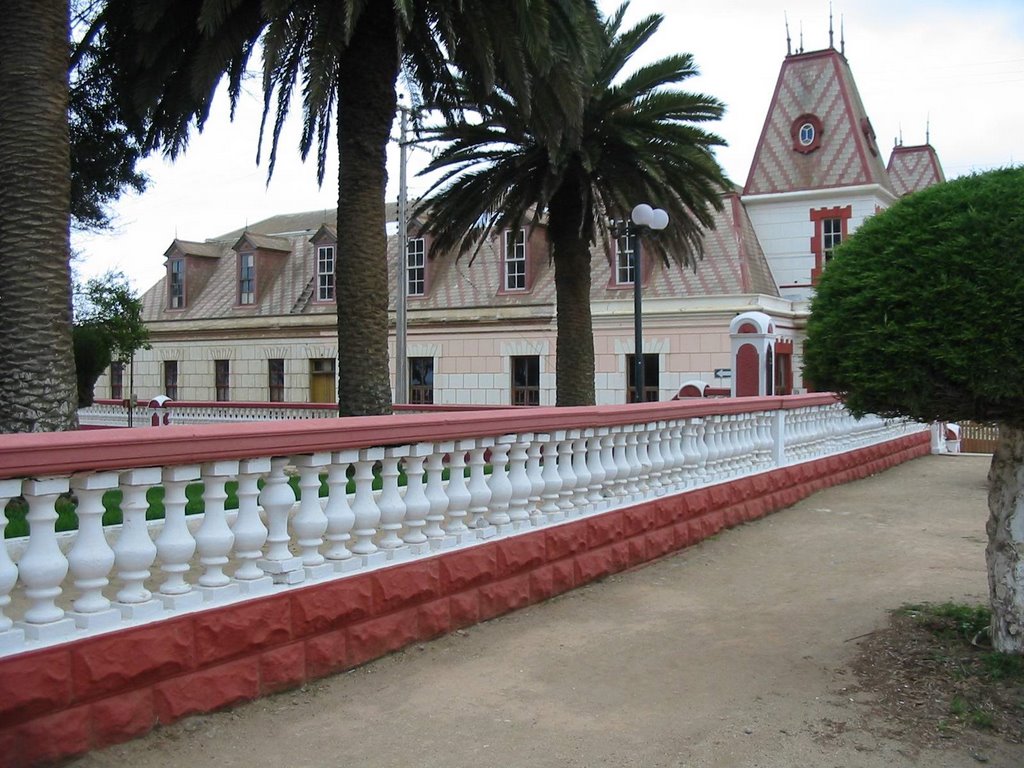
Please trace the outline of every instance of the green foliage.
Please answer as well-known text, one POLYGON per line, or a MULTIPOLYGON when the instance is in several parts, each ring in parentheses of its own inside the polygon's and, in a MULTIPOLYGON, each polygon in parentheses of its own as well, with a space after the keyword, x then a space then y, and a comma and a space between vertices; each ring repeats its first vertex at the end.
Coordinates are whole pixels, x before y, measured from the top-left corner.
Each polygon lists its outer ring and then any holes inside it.
POLYGON ((79 407, 86 407, 93 404, 94 387, 97 380, 111 362, 111 353, 109 343, 105 333, 97 325, 73 326, 72 337, 75 364, 79 407))
POLYGON ((963 177, 913 194, 866 221, 838 250, 822 276, 813 301, 804 358, 804 377, 818 388, 839 392, 853 412, 912 417, 921 420, 976 420, 1024 426, 1024 348, 1018 328, 1020 307, 1024 306, 1024 166, 963 177))

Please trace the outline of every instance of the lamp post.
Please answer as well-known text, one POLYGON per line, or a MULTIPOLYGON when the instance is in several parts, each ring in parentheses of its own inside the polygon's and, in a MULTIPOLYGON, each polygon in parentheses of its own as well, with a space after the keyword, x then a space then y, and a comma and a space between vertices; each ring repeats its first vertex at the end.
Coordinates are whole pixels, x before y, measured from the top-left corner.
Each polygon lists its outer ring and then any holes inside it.
POLYGON ((407 170, 408 120, 411 109, 405 105, 399 96, 398 109, 400 113, 400 158, 398 212, 398 250, 396 284, 396 376, 394 398, 395 404, 403 404, 407 402, 408 388, 408 368, 407 347, 408 237, 407 184, 406 178, 407 170))
MULTIPOLYGON (((639 236, 645 230, 661 231, 667 227, 669 220, 667 212, 661 209, 654 209, 649 204, 641 203, 633 208, 630 219, 637 228, 637 244, 633 251, 634 272, 633 276, 634 290, 634 331, 635 339, 634 368, 635 402, 644 402, 644 365, 642 319, 642 269, 641 250, 639 246, 639 236)), ((626 222, 626 243, 629 248, 629 222, 626 222)))

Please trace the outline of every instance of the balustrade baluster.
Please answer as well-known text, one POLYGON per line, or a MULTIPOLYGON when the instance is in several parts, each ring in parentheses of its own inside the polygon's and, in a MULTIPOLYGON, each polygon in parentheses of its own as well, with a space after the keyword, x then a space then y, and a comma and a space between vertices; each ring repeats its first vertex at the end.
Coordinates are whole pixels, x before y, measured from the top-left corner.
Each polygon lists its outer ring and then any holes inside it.
POLYGON ((336 572, 345 572, 357 569, 360 563, 348 548, 355 517, 348 500, 348 469, 358 458, 358 451, 354 449, 348 449, 332 453, 331 463, 328 468, 328 500, 325 512, 328 522, 325 538, 328 544, 324 557, 332 563, 336 572))
POLYGON ((333 566, 326 563, 320 549, 328 524, 328 520, 320 501, 320 471, 330 463, 330 454, 325 452, 295 456, 292 461, 299 473, 299 487, 300 495, 298 509, 292 520, 292 526, 297 538, 297 542, 307 579, 317 579, 326 577, 334 572, 333 566))
POLYGON ((473 446, 469 451, 470 458, 469 462, 470 472, 469 489, 471 496, 467 525, 476 531, 479 538, 488 538, 494 535, 495 531, 489 527, 486 517, 491 497, 491 489, 487 481, 485 470, 485 457, 487 452, 494 444, 494 438, 480 438, 473 442, 473 446))
POLYGON ((416 505, 415 512, 409 509, 409 516, 415 515, 421 518, 425 513, 428 506, 426 499, 422 497, 422 459, 419 460, 420 472, 416 472, 410 464, 406 464, 407 494, 404 502, 398 488, 399 464, 402 459, 409 457, 410 446, 398 446, 384 449, 384 455, 381 465, 381 493, 376 502, 380 512, 379 523, 380 535, 377 544, 382 550, 394 550, 404 545, 399 533, 407 513, 407 502, 416 505), (411 493, 414 481, 419 494, 411 493))
POLYGON ((558 446, 565 436, 565 431, 558 431, 544 436, 542 477, 544 481, 544 488, 541 495, 541 502, 540 513, 544 515, 548 522, 557 522, 564 518, 564 514, 559 507, 558 500, 562 481, 558 467, 558 446))
POLYGON ((225 505, 227 495, 225 484, 238 474, 239 464, 238 460, 222 460, 204 464, 202 468, 204 512, 202 523, 196 533, 196 545, 203 571, 198 580, 197 590, 203 594, 204 601, 217 602, 237 596, 241 590, 222 569, 229 563, 229 555, 234 544, 234 535, 227 523, 225 505))
POLYGON ((631 471, 628 453, 628 436, 627 427, 621 426, 615 428, 613 435, 613 458, 615 467, 614 474, 614 485, 613 489, 614 495, 617 499, 625 499, 629 494, 629 478, 631 471))
POLYGON ((530 483, 530 489, 528 498, 527 511, 532 524, 537 525, 543 524, 543 516, 540 511, 541 499, 545 484, 543 476, 541 460, 544 443, 547 435, 534 435, 527 449, 526 473, 530 483))
POLYGON ((679 492, 683 486, 685 456, 683 450, 683 426, 680 420, 669 421, 666 430, 668 437, 666 443, 668 449, 666 471, 666 479, 669 493, 679 492))
POLYGON ((627 466, 624 491, 628 501, 633 502, 640 500, 641 496, 641 489, 639 484, 641 473, 643 469, 639 455, 638 445, 639 441, 638 430, 639 426, 631 425, 626 428, 625 458, 627 466))
POLYGON ((697 454, 697 459, 695 467, 696 473, 695 485, 702 485, 710 483, 708 467, 708 457, 710 450, 708 442, 707 427, 707 421, 703 418, 695 418, 694 423, 696 429, 695 440, 695 446, 697 454))
POLYGON ((271 462, 271 469, 260 495, 260 501, 268 521, 267 553, 265 557, 257 562, 259 566, 265 573, 270 574, 274 582, 280 584, 294 584, 304 582, 305 576, 301 559, 292 555, 289 547, 290 541, 288 526, 290 512, 296 500, 293 490, 289 484, 285 469, 288 463, 288 457, 272 457, 271 462))
MULTIPOLYGON (((78 519, 78 532, 68 556, 69 570, 78 595, 66 616, 73 619, 78 627, 92 629, 113 626, 121 622, 120 612, 111 608, 110 600, 102 592, 109 583, 108 577, 114 564, 114 554, 104 535, 102 519, 104 512, 102 498, 105 492, 118 487, 118 476, 116 472, 97 472, 79 474, 72 477, 70 486, 78 501, 75 512, 78 519)), ((3 535, 0 529, 0 542, 3 542, 3 535)))
POLYGON ((120 483, 122 494, 122 529, 114 546, 116 574, 122 585, 116 596, 116 606, 125 618, 135 619, 155 616, 163 610, 162 604, 154 599, 144 584, 150 576, 150 568, 156 559, 157 549, 150 537, 146 517, 148 505, 146 495, 149 488, 160 483, 161 476, 160 468, 129 469, 120 475, 120 483))
MULTIPOLYGON (((407 528, 406 542, 414 539, 417 546, 425 544, 427 540, 422 530, 426 525, 426 517, 430 510, 430 502, 425 493, 423 480, 425 459, 433 452, 433 445, 429 443, 420 443, 409 447, 409 453, 405 461, 406 480, 405 507, 405 521, 407 528)), ((426 547, 422 550, 426 552, 430 548, 426 547)))
POLYGON ((62 584, 68 572, 68 560, 61 551, 56 539, 55 526, 58 517, 55 506, 58 497, 69 490, 68 477, 51 477, 23 481, 22 493, 28 505, 29 544, 18 564, 19 575, 29 607, 24 614, 24 621, 16 623, 30 639, 49 639, 63 637, 74 631, 75 624, 54 601, 62 594, 62 584))
POLYGON ((654 494, 651 482, 651 471, 652 465, 649 452, 650 433, 648 424, 636 425, 637 447, 637 457, 640 467, 637 479, 637 485, 640 491, 640 497, 645 500, 654 494))
POLYGON ((590 430, 580 430, 580 436, 572 442, 572 466, 576 481, 572 497, 572 501, 577 514, 583 514, 590 511, 591 505, 589 498, 589 488, 591 477, 587 462, 587 441, 594 431, 590 430))
POLYGON ((512 493, 512 487, 508 475, 508 453, 512 443, 516 439, 514 435, 504 435, 497 440, 491 451, 491 460, 492 470, 489 481, 491 495, 486 516, 486 520, 490 525, 495 527, 497 533, 504 534, 511 531, 509 511, 509 505, 512 493))
POLYGON ((429 508, 425 519, 426 523, 423 533, 430 545, 430 549, 447 548, 455 545, 455 539, 447 535, 443 527, 450 502, 449 497, 446 492, 443 477, 445 462, 445 456, 453 451, 455 446, 453 442, 434 443, 426 462, 426 470, 427 480, 425 490, 425 495, 429 504, 429 508))
POLYGON ((593 430, 587 439, 587 466, 590 477, 587 498, 591 506, 596 510, 603 508, 604 499, 602 493, 603 484, 606 475, 602 461, 602 438, 608 435, 609 431, 607 427, 601 427, 593 430))
POLYGON ((664 470, 666 463, 664 452, 667 448, 664 438, 665 422, 657 422, 648 425, 648 455, 651 463, 650 476, 650 485, 656 496, 665 495, 666 491, 664 475, 664 470))
POLYGON ((448 505, 448 522, 445 531, 450 535, 455 537, 460 545, 475 539, 475 535, 468 527, 465 522, 472 499, 465 476, 466 462, 466 452, 475 446, 475 441, 469 440, 460 440, 455 443, 454 449, 449 456, 449 479, 447 489, 448 505))
POLYGON ((601 446, 600 457, 602 468, 604 473, 601 490, 603 508, 607 508, 614 503, 615 490, 617 481, 617 467, 615 461, 614 445, 618 427, 605 428, 605 432, 601 437, 601 446))
POLYGON ((573 516, 574 506, 572 498, 576 487, 577 481, 572 464, 573 443, 579 436, 579 430, 573 430, 565 433, 565 438, 558 443, 558 471, 560 479, 560 487, 558 493, 558 508, 567 516, 573 516))
POLYGON ((0 479, 0 651, 20 646, 24 639, 24 632, 19 628, 14 628, 12 618, 8 617, 5 612, 11 601, 10 595, 18 580, 18 568, 10 557, 6 546, 5 531, 8 521, 6 514, 6 507, 10 500, 21 495, 21 479, 0 479))
POLYGON ((352 509, 355 516, 353 535, 355 539, 351 549, 353 553, 360 556, 364 565, 368 567, 384 564, 387 558, 386 552, 380 552, 374 540, 380 520, 380 511, 374 498, 372 486, 374 464, 384 458, 384 448, 361 448, 355 467, 355 494, 352 504, 352 509))
POLYGON ((704 419, 704 440, 707 447, 707 452, 705 458, 705 464, 708 483, 719 481, 720 459, 722 453, 720 439, 721 424, 720 417, 716 415, 710 415, 704 419))
MULTIPOLYGON (((269 532, 260 517, 259 504, 259 479, 270 472, 271 464, 269 457, 240 460, 238 474, 238 513, 232 530, 235 537, 235 558, 240 562, 233 575, 243 593, 254 594, 269 591, 273 582, 258 565, 269 532)), ((158 551, 161 544, 158 539, 158 551)))
POLYGON ((529 433, 516 436, 509 452, 509 465, 508 480, 510 484, 510 497, 508 514, 510 522, 516 531, 530 526, 529 499, 533 487, 526 468, 528 457, 527 449, 534 439, 534 435, 529 433))
POLYGON ((196 465, 183 465, 163 468, 161 481, 164 489, 164 524, 155 542, 160 566, 164 578, 157 596, 166 609, 180 610, 194 607, 202 603, 203 597, 199 592, 195 592, 185 578, 196 550, 196 543, 186 521, 187 486, 200 479, 200 467, 196 465))

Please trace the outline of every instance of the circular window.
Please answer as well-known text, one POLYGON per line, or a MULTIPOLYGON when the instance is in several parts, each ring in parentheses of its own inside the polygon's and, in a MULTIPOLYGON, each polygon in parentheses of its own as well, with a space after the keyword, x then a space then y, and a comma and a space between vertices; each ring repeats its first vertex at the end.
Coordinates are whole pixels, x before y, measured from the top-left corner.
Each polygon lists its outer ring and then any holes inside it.
POLYGON ((823 134, 822 121, 815 114, 805 113, 796 118, 791 124, 790 130, 793 143, 793 148, 797 153, 806 154, 813 152, 821 146, 823 134))

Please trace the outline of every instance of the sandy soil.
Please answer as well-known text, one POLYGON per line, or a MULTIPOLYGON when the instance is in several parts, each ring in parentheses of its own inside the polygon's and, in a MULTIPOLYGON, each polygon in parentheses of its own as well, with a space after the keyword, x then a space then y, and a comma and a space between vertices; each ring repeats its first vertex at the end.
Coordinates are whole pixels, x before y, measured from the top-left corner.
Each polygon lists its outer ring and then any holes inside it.
POLYGON ((189 719, 131 743, 91 754, 71 763, 79 768, 129 765, 137 767, 332 766, 472 768, 505 767, 649 767, 930 766, 1024 766, 1024 747, 977 734, 942 749, 918 748, 920 742, 877 714, 870 694, 859 692, 849 665, 858 652, 858 639, 886 624, 887 611, 909 601, 985 600, 984 542, 986 457, 927 457, 860 482, 822 492, 796 506, 649 565, 323 681, 228 711, 189 719))

